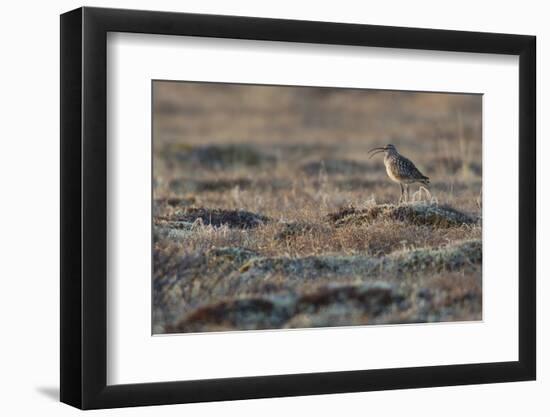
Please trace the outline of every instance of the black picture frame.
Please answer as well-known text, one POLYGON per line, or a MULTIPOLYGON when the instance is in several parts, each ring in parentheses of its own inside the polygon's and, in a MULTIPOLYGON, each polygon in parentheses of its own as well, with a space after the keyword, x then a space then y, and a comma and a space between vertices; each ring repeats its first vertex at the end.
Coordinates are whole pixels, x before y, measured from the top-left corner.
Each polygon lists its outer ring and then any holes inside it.
POLYGON ((532 36, 273 19, 96 8, 84 7, 61 15, 61 310, 61 401, 82 409, 88 409, 336 393, 532 380, 536 378, 536 216, 536 38, 532 36), (120 32, 261 40, 378 47, 517 55, 519 59, 519 355, 519 361, 488 363, 283 375, 120 385, 107 386, 106 300, 107 296, 107 179, 106 42, 108 32, 120 32))

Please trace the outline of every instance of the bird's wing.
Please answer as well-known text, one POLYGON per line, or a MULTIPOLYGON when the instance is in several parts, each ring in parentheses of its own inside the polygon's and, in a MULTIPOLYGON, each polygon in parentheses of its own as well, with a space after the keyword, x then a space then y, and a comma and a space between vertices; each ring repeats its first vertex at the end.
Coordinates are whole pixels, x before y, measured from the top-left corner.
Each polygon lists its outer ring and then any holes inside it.
POLYGON ((399 162, 400 167, 399 167, 405 175, 416 179, 421 179, 428 178, 422 174, 416 167, 413 162, 406 158, 407 157, 402 157, 399 162))

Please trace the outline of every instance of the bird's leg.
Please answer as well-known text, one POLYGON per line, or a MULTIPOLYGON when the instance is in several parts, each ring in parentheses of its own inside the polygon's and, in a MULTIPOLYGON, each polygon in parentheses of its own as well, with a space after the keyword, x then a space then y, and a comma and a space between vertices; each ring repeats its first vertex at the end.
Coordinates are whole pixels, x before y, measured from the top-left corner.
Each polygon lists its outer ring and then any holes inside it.
POLYGON ((404 188, 402 183, 399 183, 401 190, 401 194, 399 200, 399 204, 401 203, 404 197, 404 188))
POLYGON ((405 202, 408 203, 409 201, 409 184, 405 184, 405 202))

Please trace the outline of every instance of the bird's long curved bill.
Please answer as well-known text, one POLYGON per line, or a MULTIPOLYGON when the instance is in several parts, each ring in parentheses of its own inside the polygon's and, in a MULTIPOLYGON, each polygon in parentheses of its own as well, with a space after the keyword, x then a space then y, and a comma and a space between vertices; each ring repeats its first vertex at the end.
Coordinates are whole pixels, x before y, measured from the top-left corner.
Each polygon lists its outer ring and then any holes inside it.
POLYGON ((377 154, 385 151, 385 148, 383 147, 376 147, 378 148, 373 148, 368 151, 369 155, 370 153, 369 159, 373 157, 373 156, 377 154))

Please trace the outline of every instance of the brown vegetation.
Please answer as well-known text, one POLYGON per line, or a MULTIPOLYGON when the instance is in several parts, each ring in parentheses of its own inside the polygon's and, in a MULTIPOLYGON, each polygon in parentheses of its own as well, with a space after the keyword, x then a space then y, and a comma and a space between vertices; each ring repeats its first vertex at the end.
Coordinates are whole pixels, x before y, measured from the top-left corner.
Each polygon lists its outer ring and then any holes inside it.
POLYGON ((264 87, 162 82, 154 86, 154 152, 153 333, 334 326, 364 324, 406 323, 481 319, 481 101, 478 96, 364 91, 264 87), (392 142, 433 180, 429 190, 416 192, 411 203, 398 205, 399 187, 388 179, 380 160, 369 160, 366 149, 392 142))

